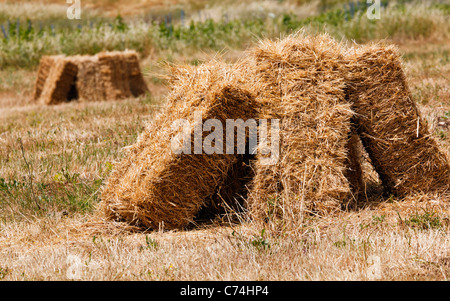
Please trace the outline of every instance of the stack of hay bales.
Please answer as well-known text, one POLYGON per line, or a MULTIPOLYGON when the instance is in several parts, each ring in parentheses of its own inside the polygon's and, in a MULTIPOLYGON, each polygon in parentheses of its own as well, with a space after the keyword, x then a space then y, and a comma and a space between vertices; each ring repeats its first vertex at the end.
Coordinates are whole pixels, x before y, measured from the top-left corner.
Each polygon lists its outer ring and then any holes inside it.
MULTIPOLYGON (((339 211, 344 206, 356 203, 366 190, 367 166, 371 164, 385 187, 401 197, 419 192, 447 192, 450 187, 450 168, 448 158, 437 147, 411 98, 406 82, 398 52, 394 47, 379 44, 346 48, 326 35, 308 37, 301 33, 276 41, 263 41, 250 51, 243 62, 232 66, 214 61, 197 67, 182 67, 175 69, 170 83, 173 87, 163 111, 150 123, 134 145, 127 148, 125 157, 116 167, 103 190, 99 211, 104 217, 151 229, 179 229, 191 224, 202 210, 215 212, 221 201, 231 208, 244 206, 250 218, 256 221, 272 223, 272 229, 295 230, 306 213, 324 215, 339 211), (189 147, 196 144, 194 110, 201 112, 201 122, 213 118, 223 123, 226 119, 266 119, 267 124, 259 123, 258 133, 259 147, 255 156, 232 154, 175 154, 171 142, 180 132, 172 126, 178 119, 186 120, 191 126, 184 130, 185 137, 191 137, 189 147), (275 154, 263 153, 264 148, 276 150, 277 155, 272 162, 267 158, 275 154), (245 195, 245 201, 235 204, 237 194, 245 195), (248 193, 246 185, 250 181, 248 193)), ((108 75, 114 70, 112 59, 105 56, 98 60, 107 61, 101 74, 108 75)), ((119 85, 111 84, 109 89, 113 94, 120 90, 119 85)), ((122 74, 117 73, 112 83, 120 80, 122 74)))
POLYGON ((34 99, 44 104, 55 104, 69 101, 75 99, 82 101, 92 101, 115 100, 138 96, 147 93, 148 89, 146 85, 139 66, 138 54, 134 51, 113 52, 106 52, 100 53, 94 56, 77 56, 67 57, 62 55, 54 56, 45 56, 41 60, 35 87, 34 99))
POLYGON ((379 43, 360 47, 356 46, 348 51, 347 56, 350 66, 348 74, 348 94, 356 115, 357 131, 383 184, 390 192, 402 197, 412 193, 421 192, 445 192, 450 189, 450 168, 448 159, 444 153, 439 150, 436 143, 428 131, 427 125, 422 118, 411 96, 402 67, 401 57, 396 47, 379 43))
MULTIPOLYGON (((179 77, 173 80, 174 89, 170 93, 167 106, 147 127, 136 143, 130 146, 124 160, 117 165, 102 193, 102 201, 100 209, 103 215, 110 219, 123 220, 131 224, 153 229, 176 229, 188 226, 208 200, 225 181, 228 175, 236 165, 241 163, 237 154, 204 153, 194 154, 194 146, 205 138, 207 132, 196 135, 199 126, 207 119, 215 119, 220 121, 225 129, 225 119, 257 118, 253 96, 246 87, 245 83, 237 67, 233 67, 217 62, 212 62, 195 69, 187 67, 178 71, 179 77), (184 140, 191 136, 189 144, 190 154, 174 152, 173 145, 174 138, 184 140), (181 129, 173 125, 182 120, 190 124, 181 129), (195 119, 195 113, 200 114, 200 120, 195 119), (183 139, 179 138, 180 133, 184 133, 183 139)), ((225 139, 214 142, 223 143, 225 139)))
POLYGON ((326 214, 340 209, 342 200, 348 198, 351 193, 349 183, 345 175, 347 152, 347 138, 350 133, 350 120, 353 114, 350 103, 345 99, 345 74, 346 66, 343 55, 339 53, 340 45, 325 35, 314 37, 296 35, 277 41, 264 41, 257 47, 251 51, 255 72, 254 76, 261 84, 261 89, 257 99, 263 104, 262 117, 280 120, 280 156, 278 161, 271 165, 260 164, 264 156, 259 151, 255 165, 256 173, 248 201, 250 215, 255 219, 280 221, 284 224, 298 222, 305 212, 313 212, 319 214, 326 214))

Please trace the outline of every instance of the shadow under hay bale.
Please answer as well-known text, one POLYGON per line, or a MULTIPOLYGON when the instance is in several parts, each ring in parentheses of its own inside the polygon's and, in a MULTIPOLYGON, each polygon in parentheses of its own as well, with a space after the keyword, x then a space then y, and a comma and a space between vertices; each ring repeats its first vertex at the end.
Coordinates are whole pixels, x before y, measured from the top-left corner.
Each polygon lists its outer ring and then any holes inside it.
POLYGON ((351 131, 348 138, 346 148, 348 152, 345 162, 346 167, 345 170, 345 175, 349 182, 351 190, 351 195, 344 204, 344 208, 357 208, 358 202, 365 190, 363 178, 362 157, 360 141, 358 134, 356 130, 356 126, 352 122, 351 131))
POLYGON ((349 51, 347 57, 351 63, 348 75, 349 97, 357 116, 357 131, 376 171, 379 175, 384 187, 391 193, 401 196, 419 192, 447 192, 450 187, 450 168, 448 159, 444 153, 439 150, 437 144, 431 136, 412 98, 405 78, 399 53, 395 47, 381 44, 374 44, 354 48, 349 51))
POLYGON ((345 63, 340 51, 340 45, 327 36, 307 37, 297 34, 278 41, 264 41, 252 51, 254 76, 261 85, 257 100, 263 104, 261 116, 280 120, 280 158, 274 165, 262 165, 260 160, 264 157, 258 152, 255 167, 256 173, 248 200, 250 215, 257 220, 273 220, 284 225, 291 223, 294 227, 305 213, 312 212, 319 214, 326 214, 340 209, 343 200, 351 194, 349 182, 345 176, 348 136, 350 132, 350 119, 353 114, 350 103, 345 99, 345 63))
POLYGON ((350 198, 344 200, 343 207, 344 210, 358 210, 381 200, 387 196, 384 190, 378 174, 375 170, 369 156, 364 147, 356 129, 356 124, 352 122, 352 130, 347 144, 348 154, 346 161, 346 176, 349 181, 352 193, 350 198))
MULTIPOLYGON (((135 144, 129 147, 125 158, 116 167, 102 193, 101 201, 98 213, 112 220, 122 220, 134 225, 152 229, 178 229, 187 227, 200 211, 202 207, 211 206, 211 202, 220 187, 226 186, 227 176, 233 173, 235 167, 242 163, 242 157, 236 154, 204 153, 194 153, 196 143, 204 141, 208 131, 198 136, 195 131, 206 120, 216 119, 224 126, 226 119, 248 119, 257 117, 253 95, 246 89, 245 83, 237 67, 232 67, 216 61, 193 69, 190 67, 180 68, 172 79, 173 89, 169 95, 167 105, 163 111, 150 122, 135 144), (173 148, 173 140, 181 139, 183 147, 187 145, 191 153, 176 154, 173 148), (173 126, 181 119, 189 125, 182 128, 182 140, 180 136, 180 130, 173 126)), ((219 145, 222 141, 213 141, 219 145)))
POLYGON ((86 101, 93 101, 116 100, 132 97, 137 97, 149 92, 141 72, 139 65, 138 54, 134 51, 117 52, 100 53, 94 56, 79 56, 66 57, 62 55, 56 56, 45 56, 41 60, 34 92, 34 99, 45 104, 56 104, 73 100, 86 101))
POLYGON ((222 223, 239 223, 244 217, 247 210, 246 205, 246 198, 247 200, 249 186, 255 174, 252 166, 252 162, 255 158, 255 155, 251 154, 247 154, 243 155, 239 155, 237 161, 230 169, 223 183, 219 186, 214 194, 205 200, 205 204, 196 215, 194 219, 194 225, 205 223, 217 222, 222 223))

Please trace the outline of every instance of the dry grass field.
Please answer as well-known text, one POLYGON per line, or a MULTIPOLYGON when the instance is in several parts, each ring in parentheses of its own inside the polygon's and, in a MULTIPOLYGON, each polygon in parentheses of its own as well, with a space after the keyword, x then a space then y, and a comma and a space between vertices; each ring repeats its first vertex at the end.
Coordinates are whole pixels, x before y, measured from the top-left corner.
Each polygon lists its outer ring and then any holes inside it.
MULTIPOLYGON (((100 221, 93 214, 98 203, 102 186, 113 168, 124 155, 122 148, 135 142, 145 125, 164 104, 168 89, 165 80, 158 76, 164 74, 163 61, 196 64, 221 51, 224 61, 235 62, 259 36, 250 29, 226 33, 234 40, 220 40, 230 47, 213 46, 208 48, 201 42, 196 46, 182 39, 176 41, 160 39, 158 43, 138 44, 150 33, 136 30, 126 32, 131 42, 132 34, 139 36, 127 46, 135 46, 141 55, 141 67, 151 94, 133 99, 99 102, 73 102, 52 106, 43 106, 33 102, 32 96, 38 65, 23 58, 24 52, 6 52, 0 48, 0 280, 303 280, 450 280, 450 199, 437 195, 414 195, 402 199, 380 193, 377 186, 368 192, 367 200, 355 209, 344 210, 327 217, 311 216, 302 220, 297 229, 283 233, 267 231, 261 224, 247 221, 226 223, 227 217, 183 231, 136 231, 125 224, 100 221)), ((384 36, 397 45, 402 53, 408 82, 414 99, 441 149, 450 157, 450 73, 449 4, 436 1, 441 6, 424 10, 421 4, 407 3, 406 12, 411 12, 396 28, 383 26, 383 13, 394 14, 382 10, 379 26, 364 29, 379 31, 372 36, 356 30, 356 24, 333 25, 334 21, 320 28, 310 28, 311 32, 328 30, 338 37, 363 43, 384 36), (422 19, 413 14, 418 8, 422 19)), ((115 16, 117 11, 133 20, 142 11, 156 6, 161 12, 170 11, 171 7, 184 7, 189 11, 209 9, 212 15, 214 5, 233 5, 234 1, 159 1, 81 0, 87 11, 90 6, 97 9, 92 18, 115 16)), ((301 7, 309 9, 307 16, 320 16, 320 1, 282 1, 283 7, 290 7, 293 13, 301 7)), ((273 23, 264 35, 274 37, 287 34, 281 25, 273 23)), ((80 48, 80 53, 94 52, 110 46, 85 44, 90 50, 80 48)), ((7 14, 4 6, 6 1, 0 1, 0 15, 7 14)), ((46 45, 63 43, 50 37, 46 45)), ((34 1, 24 1, 31 7, 42 6, 34 1)), ((37 40, 29 49, 42 49, 37 40)), ((60 1, 48 0, 39 3, 55 3, 60 1)), ((207 31, 205 40, 214 38, 207 31)), ((306 18, 298 12, 298 18, 306 18)), ((84 43, 90 39, 81 37, 84 43)))

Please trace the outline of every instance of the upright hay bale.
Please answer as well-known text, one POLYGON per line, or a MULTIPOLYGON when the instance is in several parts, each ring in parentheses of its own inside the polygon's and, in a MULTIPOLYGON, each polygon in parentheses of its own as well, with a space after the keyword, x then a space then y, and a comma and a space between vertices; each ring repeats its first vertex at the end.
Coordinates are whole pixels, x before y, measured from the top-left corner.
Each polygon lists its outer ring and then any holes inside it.
POLYGON ((122 99, 126 98, 131 97, 131 93, 129 83, 128 63, 125 61, 123 56, 121 52, 106 52, 97 54, 100 65, 100 71, 102 80, 104 84, 105 97, 108 99, 122 99))
POLYGON ((76 56, 67 58, 78 65, 78 72, 77 89, 79 92, 79 101, 100 101, 110 99, 120 99, 130 97, 137 97, 149 91, 140 69, 138 55, 135 51, 124 51, 122 52, 117 51, 113 52, 104 52, 94 56, 76 56))
POLYGON ((76 64, 68 60, 63 56, 54 56, 53 59, 53 64, 49 71, 47 80, 46 80, 44 85, 39 100, 44 104, 48 105, 61 103, 67 101, 69 93, 74 87, 77 75, 78 68, 76 64))
POLYGON ((383 184, 390 192, 403 196, 417 192, 447 191, 450 187, 450 166, 445 154, 440 151, 436 143, 428 132, 427 126, 421 117, 417 108, 411 96, 402 67, 402 63, 398 50, 393 46, 379 44, 357 47, 350 50, 347 56, 350 62, 349 83, 349 96, 357 115, 358 133, 383 184))
POLYGON ((148 92, 148 88, 144 80, 139 64, 138 54, 134 51, 127 51, 122 54, 126 62, 128 71, 129 83, 129 87, 131 94, 135 97, 139 96, 148 92))
POLYGON ((97 56, 89 56, 79 56, 71 57, 70 60, 77 64, 78 68, 78 72, 76 85, 78 92, 78 101, 101 101, 106 99, 105 93, 104 84, 101 77, 99 61, 97 56))
POLYGON ((261 165, 261 159, 265 157, 258 153, 255 169, 256 173, 248 201, 250 215, 256 220, 275 220, 285 225, 289 222, 294 228, 305 212, 313 212, 324 214, 340 209, 342 201, 350 195, 349 183, 345 175, 347 151, 346 147, 350 130, 350 119, 353 113, 348 102, 345 98, 345 60, 341 54, 340 45, 327 36, 307 37, 297 34, 275 42, 265 41, 251 51, 256 80, 261 86, 257 100, 263 104, 262 118, 280 119, 280 158, 274 165, 261 165))
MULTIPOLYGON (((200 113, 202 123, 208 119, 217 119, 223 124, 226 119, 254 118, 256 113, 251 93, 246 90, 237 68, 214 62, 194 69, 180 69, 173 80, 174 88, 168 96, 168 103, 164 110, 150 122, 135 144, 129 147, 125 158, 116 167, 102 193, 99 213, 108 219, 123 220, 131 224, 154 229, 161 227, 172 229, 183 228, 190 224, 201 208, 223 183, 230 170, 238 161, 238 154, 175 154, 172 148, 172 139, 178 139, 180 133, 179 129, 173 127, 174 122, 182 120, 188 121, 191 126, 184 129, 185 137, 191 137, 190 147, 194 147, 198 139, 193 130, 200 125, 193 111, 200 113)), ((214 141, 219 144, 224 141, 214 141)), ((204 132, 201 137, 206 137, 204 132)))

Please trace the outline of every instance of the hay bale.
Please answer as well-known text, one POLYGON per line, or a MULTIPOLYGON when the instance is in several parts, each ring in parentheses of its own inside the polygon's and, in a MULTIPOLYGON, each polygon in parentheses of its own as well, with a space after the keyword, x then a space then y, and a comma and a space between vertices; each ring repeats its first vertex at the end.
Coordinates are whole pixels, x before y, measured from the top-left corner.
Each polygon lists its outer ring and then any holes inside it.
POLYGON ((149 91, 144 79, 140 70, 138 56, 135 51, 127 51, 121 52, 117 51, 115 52, 105 52, 94 56, 82 55, 67 57, 63 55, 42 57, 35 86, 34 99, 37 100, 42 97, 41 102, 45 104, 54 104, 71 100, 76 99, 80 101, 97 101, 123 99, 131 96, 136 97, 146 93, 149 91), (44 88, 48 91, 43 92, 44 88))
MULTIPOLYGON (((191 126, 186 128, 185 137, 192 137, 189 146, 194 147, 197 141, 193 131, 199 124, 195 122, 195 111, 200 113, 202 122, 208 119, 216 119, 223 123, 226 119, 255 118, 255 112, 252 94, 246 90, 237 68, 216 62, 212 62, 194 69, 187 67, 178 70, 172 79, 173 89, 168 97, 168 102, 163 111, 150 122, 135 144, 129 147, 124 159, 115 168, 102 192, 99 214, 109 219, 126 221, 131 224, 153 229, 161 227, 165 229, 176 229, 188 226, 202 207, 224 182, 232 167, 238 163, 239 157, 235 154, 175 154, 172 149, 171 140, 180 134, 180 130, 172 127, 175 121, 182 119, 188 121, 191 126)), ((202 137, 204 139, 207 133, 205 132, 202 137)))
POLYGON ((40 61, 40 62, 37 74, 37 78, 35 83, 35 87, 33 95, 33 98, 36 102, 40 97, 46 81, 49 75, 51 69, 55 61, 55 57, 53 56, 43 56, 40 61))
POLYGON ((97 56, 77 56, 73 57, 70 57, 70 60, 78 66, 78 70, 76 86, 78 93, 78 101, 102 101, 106 99, 105 94, 104 84, 101 77, 99 61, 97 56))
MULTIPOLYGON (((346 66, 344 58, 341 54, 341 46, 326 35, 307 37, 299 33, 278 41, 264 41, 251 51, 255 79, 260 85, 260 92, 256 99, 264 105, 260 115, 267 118, 280 120, 280 158, 274 165, 262 165, 260 160, 265 157, 258 152, 255 166, 256 174, 249 196, 248 203, 250 214, 255 220, 278 220, 284 225, 291 223, 294 227, 306 212, 314 212, 320 214, 326 214, 340 209, 342 202, 350 193, 349 183, 345 175, 347 152, 346 147, 350 130, 350 119, 353 114, 350 103, 346 100, 344 91, 346 66)), ((269 137, 273 134, 269 131, 269 137)))
POLYGON ((142 95, 149 92, 148 88, 145 82, 139 65, 139 61, 138 54, 134 51, 127 51, 122 54, 126 62, 128 71, 128 79, 129 87, 131 94, 135 97, 142 95))
POLYGON ((448 159, 444 153, 439 150, 413 100, 406 81, 399 52, 395 47, 379 43, 360 47, 355 47, 348 52, 347 57, 351 63, 348 81, 349 85, 349 97, 357 114, 358 133, 383 184, 390 192, 402 196, 412 193, 423 192, 447 191, 450 186, 450 168, 448 159))
POLYGON ((106 99, 122 99, 126 98, 131 97, 132 93, 131 93, 129 84, 130 78, 128 71, 128 63, 124 59, 122 53, 117 51, 118 52, 104 52, 97 55, 99 61, 100 67, 101 80, 104 84, 104 88, 105 94, 106 99))
POLYGON ((53 56, 53 63, 48 74, 48 77, 43 87, 40 97, 40 102, 48 105, 61 103, 67 101, 68 99, 69 92, 74 89, 78 68, 76 64, 67 59, 63 56, 53 56))

